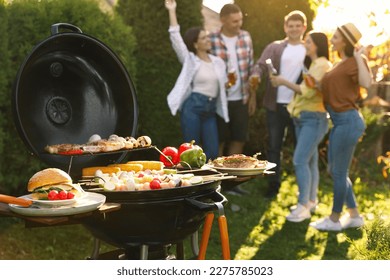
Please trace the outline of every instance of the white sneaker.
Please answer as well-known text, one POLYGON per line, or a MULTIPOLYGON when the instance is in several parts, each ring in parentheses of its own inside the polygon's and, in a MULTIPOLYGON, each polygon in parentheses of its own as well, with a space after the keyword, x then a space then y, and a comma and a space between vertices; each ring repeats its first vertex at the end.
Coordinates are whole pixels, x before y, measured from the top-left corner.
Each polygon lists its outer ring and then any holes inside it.
POLYGON ((351 228, 355 228, 362 227, 364 224, 364 220, 362 216, 360 216, 352 218, 349 214, 345 214, 340 218, 340 222, 342 226, 343 229, 351 228))
POLYGON ((291 222, 301 222, 307 219, 310 219, 311 217, 310 210, 304 206, 300 204, 298 204, 296 208, 286 217, 287 220, 291 222))
MULTIPOLYGON (((318 201, 314 202, 312 202, 311 199, 308 203, 308 204, 311 214, 314 214, 318 204, 318 201)), ((295 205, 294 205, 290 207, 291 212, 292 211, 296 209, 299 204, 295 205)))
POLYGON ((309 225, 312 227, 316 228, 317 230, 324 231, 341 231, 342 229, 342 227, 340 221, 334 222, 328 217, 327 217, 311 223, 309 225))

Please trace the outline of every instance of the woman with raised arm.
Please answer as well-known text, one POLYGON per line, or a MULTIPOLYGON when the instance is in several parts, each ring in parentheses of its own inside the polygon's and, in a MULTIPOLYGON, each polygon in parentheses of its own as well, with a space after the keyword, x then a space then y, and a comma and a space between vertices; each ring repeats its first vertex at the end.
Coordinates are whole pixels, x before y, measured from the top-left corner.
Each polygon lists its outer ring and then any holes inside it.
POLYGON ((218 134, 216 118, 216 113, 220 115, 226 122, 229 122, 225 87, 227 82, 226 71, 226 67, 224 61, 220 58, 210 54, 211 44, 207 32, 201 27, 194 27, 187 30, 182 39, 176 13, 176 7, 177 5, 175 0, 164 0, 165 6, 168 11, 170 24, 169 31, 173 49, 176 53, 179 60, 182 65, 182 69, 173 89, 169 94, 167 99, 172 115, 176 115, 180 110, 181 126, 184 142, 189 142, 193 140, 197 143, 202 146, 208 159, 215 159, 218 155, 218 134))
POLYGON ((362 55, 364 48, 355 47, 362 35, 353 23, 348 23, 337 28, 331 40, 333 46, 333 50, 337 51, 341 60, 323 77, 321 85, 325 106, 330 115, 333 125, 329 135, 328 156, 328 168, 333 180, 333 205, 331 215, 310 224, 314 228, 325 231, 339 231, 343 229, 359 227, 364 224, 363 218, 359 213, 353 189, 352 183, 349 177, 349 169, 353 156, 355 148, 365 129, 365 124, 362 116, 359 112, 357 102, 361 99, 360 92, 360 87, 369 88, 372 82, 372 76, 365 57, 362 55), (347 213, 341 217, 344 205, 346 205, 347 213))

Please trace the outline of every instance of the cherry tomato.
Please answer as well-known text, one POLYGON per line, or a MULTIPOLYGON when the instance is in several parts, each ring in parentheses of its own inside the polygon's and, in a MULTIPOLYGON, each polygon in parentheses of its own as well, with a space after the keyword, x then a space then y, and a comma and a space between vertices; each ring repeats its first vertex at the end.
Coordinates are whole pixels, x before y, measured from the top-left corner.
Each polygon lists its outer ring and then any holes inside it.
POLYGON ((165 147, 162 151, 163 154, 160 155, 160 161, 163 162, 165 167, 171 167, 178 164, 180 160, 177 148, 169 146, 167 147, 165 147))
POLYGON ((67 199, 67 192, 63 190, 58 193, 59 200, 63 200, 67 199))
POLYGON ((75 195, 73 194, 75 193, 69 192, 67 194, 67 199, 73 199, 75 195))
POLYGON ((150 189, 161 189, 161 184, 160 180, 156 178, 157 179, 153 179, 150 183, 150 189))
POLYGON ((58 192, 55 190, 51 190, 48 194, 48 199, 51 200, 57 200, 58 198, 58 192))

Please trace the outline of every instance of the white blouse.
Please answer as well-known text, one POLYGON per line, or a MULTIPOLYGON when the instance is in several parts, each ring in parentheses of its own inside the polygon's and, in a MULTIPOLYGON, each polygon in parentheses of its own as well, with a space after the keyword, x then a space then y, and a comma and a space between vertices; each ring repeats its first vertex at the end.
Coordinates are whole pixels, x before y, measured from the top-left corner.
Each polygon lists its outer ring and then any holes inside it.
MULTIPOLYGON (((173 88, 167 97, 168 105, 171 111, 172 115, 176 115, 177 111, 181 109, 183 103, 190 95, 193 90, 192 85, 193 80, 201 64, 201 60, 193 53, 188 50, 180 34, 180 26, 170 26, 169 29, 171 43, 173 48, 176 53, 179 60, 183 65, 178 78, 173 88)), ((209 54, 209 57, 214 68, 214 70, 218 78, 218 82, 219 90, 216 102, 216 113, 224 118, 225 122, 229 122, 227 102, 225 87, 227 80, 225 62, 219 57, 209 54)))

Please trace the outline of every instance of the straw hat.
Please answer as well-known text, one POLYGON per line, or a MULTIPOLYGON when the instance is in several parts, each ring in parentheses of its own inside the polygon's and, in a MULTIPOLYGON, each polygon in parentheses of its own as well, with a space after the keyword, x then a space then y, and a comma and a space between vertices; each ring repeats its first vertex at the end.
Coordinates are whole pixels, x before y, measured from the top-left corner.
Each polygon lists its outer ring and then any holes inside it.
POLYGON ((352 23, 347 23, 343 25, 338 27, 338 28, 346 38, 353 46, 361 39, 362 35, 355 25, 352 23))

